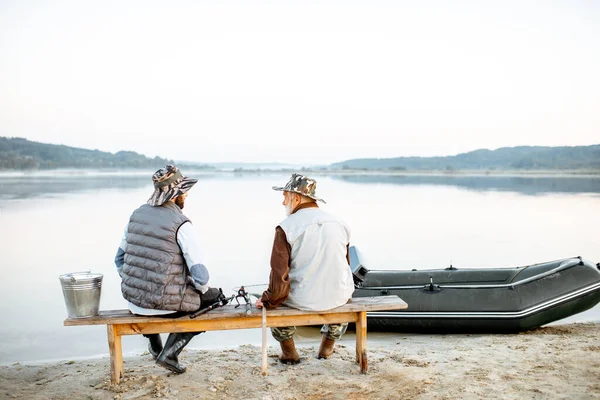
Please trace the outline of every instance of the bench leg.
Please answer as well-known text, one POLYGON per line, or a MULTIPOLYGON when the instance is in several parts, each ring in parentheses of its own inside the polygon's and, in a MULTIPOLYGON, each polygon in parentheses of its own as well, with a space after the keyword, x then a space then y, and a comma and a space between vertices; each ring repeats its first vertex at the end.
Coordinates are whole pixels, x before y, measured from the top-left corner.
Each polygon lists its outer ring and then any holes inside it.
POLYGON ((118 384, 123 376, 123 369, 122 346, 121 336, 117 333, 116 325, 108 324, 107 329, 108 341, 111 365, 111 382, 114 384, 118 384))
POLYGON ((368 365, 367 361, 366 344, 367 322, 366 312, 359 312, 358 317, 356 323, 356 362, 360 364, 362 373, 365 374, 367 373, 368 365))

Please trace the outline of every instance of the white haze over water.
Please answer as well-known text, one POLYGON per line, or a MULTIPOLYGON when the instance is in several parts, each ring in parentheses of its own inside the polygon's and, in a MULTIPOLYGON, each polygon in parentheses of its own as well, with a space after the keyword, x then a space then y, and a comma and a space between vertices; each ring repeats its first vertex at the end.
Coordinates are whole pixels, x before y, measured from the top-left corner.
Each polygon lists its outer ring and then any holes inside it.
POLYGON ((0 136, 19 136, 32 140, 108 151, 133 150, 147 155, 202 162, 266 162, 326 164, 351 158, 449 155, 481 148, 523 145, 588 145, 600 142, 600 74, 600 2, 591 1, 442 1, 420 2, 396 1, 218 1, 126 1, 5 1, 0 2, 0 136))

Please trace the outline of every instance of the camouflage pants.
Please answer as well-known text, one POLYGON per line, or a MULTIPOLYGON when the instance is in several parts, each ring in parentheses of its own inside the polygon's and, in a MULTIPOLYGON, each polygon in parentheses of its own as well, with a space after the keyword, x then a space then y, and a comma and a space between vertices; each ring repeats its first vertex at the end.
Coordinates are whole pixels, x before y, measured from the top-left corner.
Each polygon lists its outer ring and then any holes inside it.
MULTIPOLYGON (((327 339, 336 340, 340 339, 345 332, 348 326, 348 323, 343 323, 341 324, 327 324, 323 325, 321 329, 321 333, 326 335, 327 339)), ((281 342, 292 338, 296 331, 296 326, 288 327, 271 328, 272 336, 279 342, 281 342)))

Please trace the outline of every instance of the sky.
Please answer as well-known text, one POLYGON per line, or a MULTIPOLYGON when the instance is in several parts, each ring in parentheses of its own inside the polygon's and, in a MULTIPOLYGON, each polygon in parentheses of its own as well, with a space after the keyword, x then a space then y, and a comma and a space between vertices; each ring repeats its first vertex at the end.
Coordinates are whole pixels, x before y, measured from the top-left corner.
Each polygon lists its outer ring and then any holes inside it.
POLYGON ((525 145, 566 146, 600 144, 600 2, 592 0, 538 1, 351 1, 184 1, 52 1, 0 0, 0 136, 21 137, 36 141, 114 152, 126 150, 183 161, 214 162, 266 162, 326 164, 355 158, 452 155, 477 149, 525 145))

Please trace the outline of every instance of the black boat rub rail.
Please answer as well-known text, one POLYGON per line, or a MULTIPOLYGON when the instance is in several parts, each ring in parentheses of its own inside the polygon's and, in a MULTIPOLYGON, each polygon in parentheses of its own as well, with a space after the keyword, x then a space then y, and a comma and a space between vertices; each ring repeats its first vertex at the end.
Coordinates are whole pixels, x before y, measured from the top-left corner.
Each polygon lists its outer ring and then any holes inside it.
MULTIPOLYGON (((450 285, 436 284, 436 288, 443 289, 479 289, 486 288, 484 289, 497 288, 506 288, 513 289, 514 287, 535 281, 581 264, 581 260, 571 259, 568 262, 553 269, 545 272, 517 282, 505 284, 485 285, 450 285)), ((429 283, 425 285, 422 284, 418 285, 396 286, 367 286, 369 287, 359 286, 360 289, 367 290, 382 290, 405 289, 411 289, 429 287, 429 283)))
POLYGON ((521 318, 544 310, 569 301, 600 289, 600 283, 596 283, 568 294, 560 296, 554 299, 542 303, 524 310, 513 312, 408 312, 396 312, 392 313, 388 312, 368 312, 366 317, 377 318, 397 318, 401 319, 412 318, 452 318, 475 319, 490 318, 497 319, 507 318, 505 319, 521 318))

